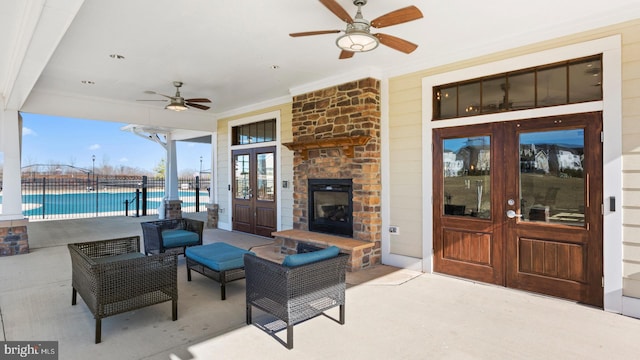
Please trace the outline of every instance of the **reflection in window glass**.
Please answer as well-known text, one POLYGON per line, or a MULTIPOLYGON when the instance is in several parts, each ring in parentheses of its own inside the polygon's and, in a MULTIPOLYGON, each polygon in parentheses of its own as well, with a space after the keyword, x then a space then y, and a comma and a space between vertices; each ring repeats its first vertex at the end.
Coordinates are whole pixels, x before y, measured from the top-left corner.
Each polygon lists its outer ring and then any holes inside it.
POLYGON ((442 88, 437 95, 437 97, 439 100, 439 118, 449 118, 457 116, 457 88, 455 85, 454 87, 442 88))
POLYGON ((269 120, 233 127, 232 132, 233 136, 233 145, 239 145, 259 143, 274 141, 276 138, 276 134, 275 119, 271 119, 269 120))
POLYGON ((249 155, 237 155, 234 160, 235 170, 235 192, 234 196, 238 199, 251 199, 251 192, 249 178, 249 155))
POLYGON ((447 139, 443 141, 443 151, 444 207, 443 211, 444 215, 469 216, 486 219, 491 217, 490 148, 490 136, 480 136, 479 137, 447 139))
POLYGON ((583 164, 584 158, 584 129, 564 130, 526 133, 519 134, 520 163, 520 196, 522 221, 557 223, 567 225, 584 226, 585 200, 585 184, 583 164))
POLYGON ((458 83, 434 87, 433 107, 434 109, 433 120, 470 116, 486 113, 527 109, 572 103, 602 100, 602 55, 597 55, 587 58, 570 60, 555 64, 550 64, 527 69, 523 69, 513 72, 462 81, 458 83), (500 80, 506 77, 507 81, 500 80))
POLYGON ((571 103, 590 101, 602 99, 601 89, 602 79, 601 59, 597 59, 573 64, 569 66, 569 94, 571 103))
POLYGON ((264 123, 265 127, 264 134, 264 142, 268 142, 276 140, 275 139, 275 121, 267 121, 265 122, 264 123))
POLYGON ((512 74, 508 76, 509 85, 508 92, 509 104, 508 108, 512 110, 527 109, 535 107, 535 73, 531 71, 517 74, 512 74))
POLYGON ((274 154, 272 153, 257 154, 257 200, 270 201, 274 201, 274 154))
POLYGON ((505 109, 504 105, 506 98, 506 77, 502 76, 502 77, 491 79, 482 80, 482 113, 491 113, 500 111, 505 109))
POLYGON ((467 84, 463 85, 460 85, 458 91, 459 100, 458 107, 458 113, 462 116, 467 116, 477 114, 480 112, 481 101, 480 92, 481 82, 475 82, 467 84))
POLYGON ((566 79, 567 69, 565 66, 561 66, 537 71, 537 83, 538 81, 537 90, 537 106, 547 106, 565 104, 567 103, 567 77, 566 79))

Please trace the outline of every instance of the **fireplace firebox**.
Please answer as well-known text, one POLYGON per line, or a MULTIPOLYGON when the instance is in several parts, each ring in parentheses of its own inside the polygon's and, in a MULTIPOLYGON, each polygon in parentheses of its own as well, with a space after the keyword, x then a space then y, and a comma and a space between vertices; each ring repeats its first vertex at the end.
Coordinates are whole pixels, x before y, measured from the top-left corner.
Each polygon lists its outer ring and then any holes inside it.
POLYGON ((350 237, 353 237, 353 224, 352 183, 352 179, 308 179, 308 186, 309 216, 309 231, 319 232, 350 237))

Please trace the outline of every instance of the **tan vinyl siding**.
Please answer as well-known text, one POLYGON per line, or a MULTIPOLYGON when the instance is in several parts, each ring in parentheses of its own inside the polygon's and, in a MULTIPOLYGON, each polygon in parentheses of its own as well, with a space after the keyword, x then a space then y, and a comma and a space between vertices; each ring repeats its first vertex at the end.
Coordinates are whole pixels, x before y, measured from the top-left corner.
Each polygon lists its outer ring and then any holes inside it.
POLYGON ((422 109, 422 93, 420 77, 411 76, 392 79, 389 83, 389 143, 390 205, 390 223, 401 228, 400 234, 392 236, 390 243, 390 252, 394 254, 422 258, 422 229, 420 225, 422 217, 422 192, 421 188, 422 178, 422 126, 420 121, 422 109))
MULTIPOLYGON (((633 297, 640 298, 640 21, 636 21, 623 29, 622 36, 622 128, 623 136, 622 140, 623 156, 623 197, 622 201, 623 213, 623 295, 633 297)), ((604 239, 609 242, 612 239, 604 239)))

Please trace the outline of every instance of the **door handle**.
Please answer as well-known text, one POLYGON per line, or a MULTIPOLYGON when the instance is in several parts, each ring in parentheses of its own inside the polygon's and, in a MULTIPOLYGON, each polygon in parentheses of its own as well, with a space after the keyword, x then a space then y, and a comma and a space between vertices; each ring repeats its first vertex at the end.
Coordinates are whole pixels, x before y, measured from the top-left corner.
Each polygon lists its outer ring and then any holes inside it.
POLYGON ((506 216, 509 218, 522 218, 522 214, 518 214, 513 210, 509 210, 506 212, 506 216))

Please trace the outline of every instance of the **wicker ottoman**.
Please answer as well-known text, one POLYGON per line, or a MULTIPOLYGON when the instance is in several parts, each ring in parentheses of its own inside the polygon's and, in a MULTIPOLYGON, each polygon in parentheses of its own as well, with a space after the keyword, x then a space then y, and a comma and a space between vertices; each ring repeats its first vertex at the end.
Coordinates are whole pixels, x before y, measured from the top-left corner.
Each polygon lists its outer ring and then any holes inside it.
POLYGON ((232 281, 242 279, 245 277, 243 254, 255 254, 252 252, 221 242, 204 245, 188 247, 185 252, 188 281, 191 281, 191 269, 220 283, 222 300, 226 300, 226 293, 225 288, 226 284, 232 281))

